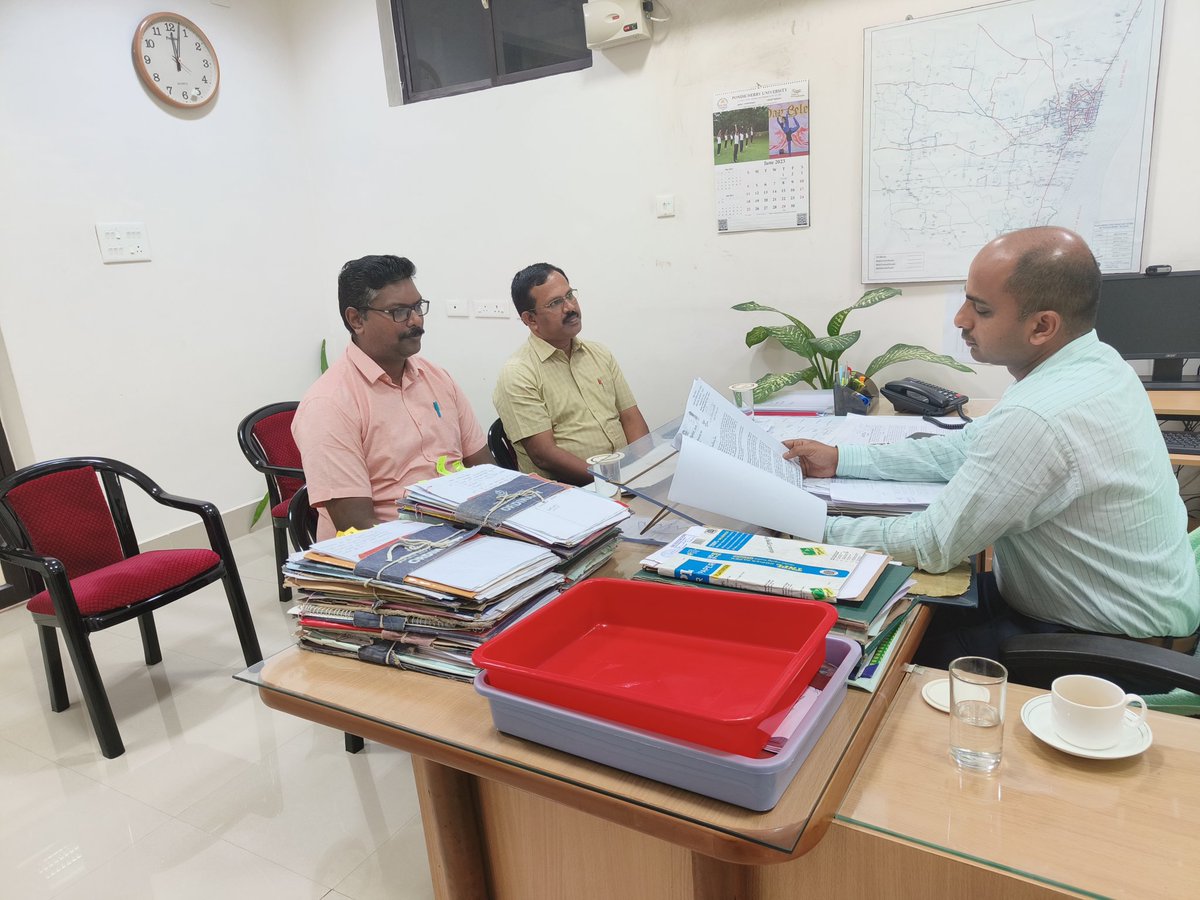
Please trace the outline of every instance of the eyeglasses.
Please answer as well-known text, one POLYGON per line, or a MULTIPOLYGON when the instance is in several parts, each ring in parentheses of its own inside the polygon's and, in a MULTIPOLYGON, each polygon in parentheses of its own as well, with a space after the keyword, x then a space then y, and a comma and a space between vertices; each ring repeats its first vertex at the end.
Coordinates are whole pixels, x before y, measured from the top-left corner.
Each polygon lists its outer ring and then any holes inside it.
POLYGON ((402 305, 387 309, 380 309, 369 306, 358 307, 362 310, 379 312, 389 316, 397 323, 406 323, 414 313, 422 317, 428 313, 430 306, 430 301, 423 299, 416 304, 409 306, 402 305))
POLYGON ((556 311, 562 307, 567 302, 577 303, 579 299, 579 292, 575 289, 571 289, 563 296, 551 300, 540 310, 556 311))

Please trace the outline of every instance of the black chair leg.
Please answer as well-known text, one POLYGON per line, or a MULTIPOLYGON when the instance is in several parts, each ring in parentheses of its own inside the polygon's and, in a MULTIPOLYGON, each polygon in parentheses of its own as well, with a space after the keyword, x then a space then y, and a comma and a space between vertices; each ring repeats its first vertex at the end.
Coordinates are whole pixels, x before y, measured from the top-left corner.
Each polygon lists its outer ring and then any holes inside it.
POLYGON ((361 751, 364 747, 365 743, 362 737, 346 732, 344 735, 344 744, 346 752, 355 754, 361 751))
POLYGON ((141 634, 144 652, 144 657, 147 667, 161 662, 162 658, 156 627, 152 612, 147 612, 137 618, 141 634))
POLYGON ((242 585, 235 570, 231 570, 228 565, 222 579, 246 665, 249 666, 261 661, 263 657, 242 585))
POLYGON ((287 539, 286 519, 282 520, 272 519, 275 556, 276 561, 275 572, 280 603, 289 602, 292 597, 291 587, 284 586, 282 568, 289 554, 287 539))
POLYGON ((76 641, 64 632, 64 638, 78 678, 92 725, 98 740, 103 756, 110 759, 119 757, 125 750, 106 691, 100 677, 90 642, 85 634, 76 641))
POLYGON ((51 711, 60 712, 68 709, 70 704, 67 693, 56 626, 38 624, 38 629, 50 699, 51 711))

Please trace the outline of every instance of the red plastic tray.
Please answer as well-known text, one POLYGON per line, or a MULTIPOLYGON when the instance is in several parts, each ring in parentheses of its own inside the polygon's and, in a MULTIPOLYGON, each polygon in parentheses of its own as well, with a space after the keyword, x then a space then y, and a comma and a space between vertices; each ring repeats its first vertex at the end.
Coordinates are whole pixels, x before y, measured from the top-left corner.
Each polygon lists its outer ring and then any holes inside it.
POLYGON ((524 618, 473 652, 474 664, 486 670, 488 682, 503 691, 747 757, 758 755, 770 735, 759 726, 770 715, 792 704, 813 678, 823 659, 826 636, 837 617, 831 604, 773 596, 612 579, 590 579, 574 586, 545 606, 524 618))

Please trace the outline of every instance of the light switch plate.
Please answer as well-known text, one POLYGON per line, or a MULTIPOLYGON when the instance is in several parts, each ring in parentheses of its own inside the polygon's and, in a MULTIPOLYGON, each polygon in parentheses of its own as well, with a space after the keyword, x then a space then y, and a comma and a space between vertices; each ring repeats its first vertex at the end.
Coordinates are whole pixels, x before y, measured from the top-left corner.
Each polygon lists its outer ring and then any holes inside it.
POLYGON ((468 302, 463 300, 451 300, 446 303, 447 317, 470 317, 470 307, 468 302))
POLYGON ((103 263, 145 262, 151 260, 150 247, 145 224, 140 222, 97 222, 95 228, 103 263))

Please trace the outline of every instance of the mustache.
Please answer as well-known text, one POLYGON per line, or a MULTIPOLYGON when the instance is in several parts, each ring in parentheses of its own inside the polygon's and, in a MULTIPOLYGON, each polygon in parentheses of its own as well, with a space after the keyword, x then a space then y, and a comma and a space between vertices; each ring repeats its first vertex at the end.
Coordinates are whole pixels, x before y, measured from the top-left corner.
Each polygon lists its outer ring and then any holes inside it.
POLYGON ((418 326, 411 329, 404 334, 402 339, 405 339, 424 336, 426 330, 418 326))
POLYGON ((567 314, 564 318, 564 322, 570 323, 579 320, 580 316, 579 312, 572 312, 567 314))

